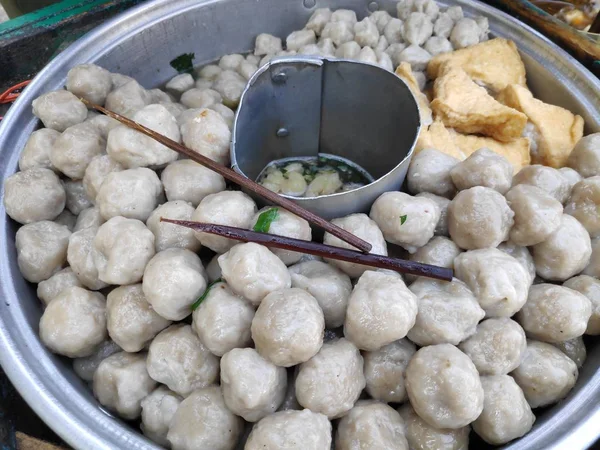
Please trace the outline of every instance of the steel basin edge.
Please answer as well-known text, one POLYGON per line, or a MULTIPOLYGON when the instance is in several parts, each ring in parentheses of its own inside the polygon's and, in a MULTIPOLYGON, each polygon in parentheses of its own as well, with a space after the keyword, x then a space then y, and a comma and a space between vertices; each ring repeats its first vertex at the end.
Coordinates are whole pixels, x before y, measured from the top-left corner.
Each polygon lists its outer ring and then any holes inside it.
MULTIPOLYGON (((168 64, 169 60, 181 53, 195 51, 202 61, 209 61, 222 54, 250 50, 253 36, 263 31, 284 36, 293 29, 301 28, 314 8, 306 9, 300 0, 155 0, 131 9, 81 38, 61 54, 43 70, 11 109, 0 126, 0 195, 3 195, 3 179, 16 170, 19 153, 36 124, 30 106, 33 99, 44 92, 62 87, 69 68, 78 63, 96 62, 114 71, 121 71, 136 78, 147 88, 158 85, 174 75, 168 64)), ((37 325, 41 311, 34 288, 23 280, 17 268, 14 241, 16 225, 6 217, 4 206, 0 204, 0 363, 23 397, 50 427, 75 449, 139 449, 158 448, 122 422, 107 415, 99 408, 85 384, 73 374, 67 361, 50 354, 41 344, 37 335, 37 325)), ((528 79, 533 92, 543 100, 566 107, 581 114, 587 122, 587 132, 600 131, 600 81, 570 56, 535 31, 493 8, 471 0, 441 0, 442 5, 461 5, 467 14, 485 14, 495 35, 516 40, 528 68, 528 79)), ((584 449, 600 435, 600 371, 595 370, 600 364, 600 345, 596 342, 588 351, 588 360, 580 373, 580 381, 567 399, 539 418, 531 434, 504 447, 514 450, 535 449, 584 449)), ((351 7, 362 16, 367 15, 369 0, 317 0, 316 6, 351 7)), ((380 0, 379 4, 392 10, 393 0, 380 0)))

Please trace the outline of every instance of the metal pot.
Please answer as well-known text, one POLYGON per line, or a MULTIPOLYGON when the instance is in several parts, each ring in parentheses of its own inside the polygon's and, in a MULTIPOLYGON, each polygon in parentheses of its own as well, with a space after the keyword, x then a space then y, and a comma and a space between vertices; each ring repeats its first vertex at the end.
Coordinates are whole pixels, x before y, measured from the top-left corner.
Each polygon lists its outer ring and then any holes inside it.
MULTIPOLYGON (((135 77, 143 86, 152 87, 164 82, 174 75, 168 63, 173 57, 186 52, 196 52, 196 63, 210 61, 227 53, 250 51, 256 34, 264 32, 285 36, 292 30, 302 28, 315 7, 352 8, 360 17, 377 8, 394 9, 394 0, 154 0, 131 10, 85 36, 66 50, 40 73, 3 120, 0 129, 0 183, 17 170, 18 157, 29 135, 39 125, 31 113, 31 101, 42 93, 63 87, 69 67, 80 63, 95 62, 109 69, 135 77)), ((130 449, 157 448, 131 427, 103 412, 84 383, 75 376, 68 360, 50 354, 38 340, 38 323, 42 310, 33 286, 24 281, 16 264, 15 236, 17 224, 9 220, 0 204, 0 364, 25 399, 47 424, 72 446, 79 449, 130 449)), ((500 11, 471 0, 441 0, 441 5, 461 5, 467 15, 487 15, 494 35, 514 40, 521 50, 527 69, 529 85, 536 96, 545 101, 566 107, 584 117, 588 133, 600 131, 600 82, 574 59, 533 30, 500 11)), ((600 371, 596 371, 600 361, 600 347, 597 342, 589 341, 588 359, 580 374, 577 386, 563 402, 540 414, 533 430, 525 437, 508 445, 509 449, 565 449, 574 450, 586 448, 600 435, 600 371)))

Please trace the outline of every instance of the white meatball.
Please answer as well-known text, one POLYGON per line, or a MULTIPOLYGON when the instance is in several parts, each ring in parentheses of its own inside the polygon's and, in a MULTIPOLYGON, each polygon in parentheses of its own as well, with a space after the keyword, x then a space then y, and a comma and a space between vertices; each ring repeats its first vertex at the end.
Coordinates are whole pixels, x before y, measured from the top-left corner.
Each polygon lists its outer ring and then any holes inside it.
POLYGON ((67 176, 73 179, 83 179, 87 167, 94 157, 100 155, 105 151, 106 145, 106 141, 101 135, 97 128, 88 122, 74 125, 66 129, 55 141, 50 154, 50 160, 53 166, 67 176))
POLYGON ((511 374, 524 393, 528 403, 533 408, 541 407, 555 403, 565 398, 575 384, 578 376, 578 370, 575 363, 559 349, 549 344, 532 340, 527 342, 527 349, 520 365, 511 374))
POLYGON ((19 270, 25 279, 33 283, 38 283, 48 279, 65 265, 67 258, 67 250, 71 232, 66 226, 47 221, 39 221, 22 226, 16 233, 15 242, 19 270))
POLYGON ((212 355, 200 340, 189 325, 183 324, 177 324, 169 327, 157 335, 151 343, 148 351, 147 368, 149 375, 158 382, 166 385, 172 390, 185 398, 196 389, 202 388, 214 383, 218 376, 219 362, 216 356, 212 355))
POLYGON ((49 302, 64 290, 73 286, 83 287, 76 275, 70 267, 63 269, 56 273, 46 280, 39 282, 37 289, 37 295, 44 305, 48 305, 49 302))
POLYGON ((421 348, 411 360, 406 371, 406 389, 411 403, 418 415, 430 425, 439 428, 457 429, 466 426, 477 418, 483 409, 484 394, 478 372, 469 358, 455 347, 449 344, 440 344, 421 348))
POLYGON ((73 369, 78 376, 85 381, 92 382, 94 374, 102 361, 108 357, 114 354, 122 351, 120 347, 111 340, 106 340, 97 347, 91 355, 73 360, 73 369))
POLYGON ((401 192, 386 192, 377 199, 372 206, 370 216, 377 224, 381 230, 386 241, 402 246, 410 253, 414 253, 418 248, 423 246, 433 237, 434 231, 440 217, 440 211, 436 203, 428 198, 411 196, 401 192))
POLYGON ((357 405, 340 421, 336 436, 336 450, 373 449, 402 450, 408 450, 408 445, 404 431, 404 422, 398 413, 388 405, 376 401, 357 405))
POLYGON ((183 73, 178 75, 174 77, 167 83, 165 87, 168 92, 177 98, 180 98, 183 93, 193 88, 195 84, 195 82, 191 74, 187 73, 183 73))
POLYGON ((183 105, 179 103, 160 102, 157 104, 164 106, 171 115, 177 120, 180 115, 185 111, 187 111, 187 108, 183 105))
POLYGON ((200 258, 194 253, 186 249, 176 248, 169 248, 158 253, 150 260, 144 270, 142 286, 147 300, 155 311, 163 317, 170 320, 181 320, 192 313, 191 305, 203 294, 206 288, 206 275, 200 258))
POLYGON ((497 249, 481 249, 468 251, 459 255, 454 262, 455 276, 466 283, 476 296, 480 305, 486 313, 486 317, 510 317, 520 310, 527 300, 528 290, 532 280, 524 266, 515 258, 497 249))
POLYGON ((547 280, 564 281, 582 271, 589 263, 592 251, 589 234, 578 220, 567 214, 563 214, 558 228, 546 240, 532 247, 537 274, 547 280))
POLYGON ((265 33, 260 33, 256 38, 255 42, 254 55, 261 56, 277 53, 277 52, 282 50, 282 40, 278 37, 265 33))
POLYGON ((224 354, 220 362, 221 372, 221 386, 226 406, 233 412, 250 422, 256 422, 264 417, 274 413, 283 401, 287 386, 287 373, 284 368, 276 366, 259 355, 256 350, 249 348, 242 349, 236 348, 224 354))
POLYGON ((380 33, 383 33, 385 27, 393 17, 386 11, 384 10, 379 10, 372 13, 369 17, 376 25, 380 33))
POLYGON ((222 276, 234 292, 249 300, 255 306, 259 305, 265 296, 274 291, 291 287, 291 277, 284 263, 267 248, 255 243, 243 243, 235 246, 217 259, 222 271, 222 276))
POLYGON ((390 45, 397 43, 404 43, 403 29, 404 31, 404 23, 402 20, 395 18, 391 18, 385 26, 383 30, 383 34, 387 40, 390 45))
POLYGON ((93 257, 93 251, 94 241, 98 227, 88 227, 74 233, 70 236, 67 253, 67 260, 82 285, 92 290, 99 290, 109 285, 99 279, 99 273, 93 257))
POLYGON ((324 344, 319 352, 309 360, 301 364, 295 383, 297 399, 300 405, 314 412, 322 413, 330 419, 342 417, 354 406, 366 384, 363 372, 363 359, 358 349, 349 341, 343 338, 324 344))
POLYGON ((417 193, 416 197, 424 197, 434 201, 438 207, 440 211, 440 217, 436 225, 434 233, 437 236, 449 236, 448 228, 447 211, 451 201, 450 199, 426 192, 422 192, 418 194, 417 193))
MULTIPOLYGON (((97 129, 101 136, 105 141, 108 139, 108 135, 110 131, 118 126, 120 126, 120 122, 110 117, 103 115, 98 115, 89 119, 85 121, 97 129)), ((89 117, 89 111, 88 114, 89 117)))
POLYGON ((88 198, 82 183, 80 180, 76 181, 72 180, 66 180, 63 185, 65 189, 66 197, 66 208, 75 215, 79 214, 84 210, 93 206, 93 203, 88 198))
POLYGON ((147 168, 138 168, 108 173, 99 190, 96 199, 96 204, 105 220, 120 216, 132 219, 137 219, 145 222, 161 200, 163 194, 161 182, 155 172, 147 168))
POLYGON ((490 188, 504 194, 510 189, 512 181, 513 171, 513 166, 505 157, 487 148, 482 148, 473 153, 465 160, 461 162, 453 168, 450 174, 453 182, 458 190, 465 190, 477 186, 481 186, 490 188))
POLYGON ((511 241, 520 246, 531 246, 540 243, 548 238, 560 226, 563 209, 562 205, 559 201, 536 186, 522 184, 514 187, 506 194, 506 198, 510 206, 514 213, 514 224, 510 232, 510 237, 511 241))
MULTIPOLYGON (((149 137, 126 126, 122 125, 113 129, 109 132, 106 151, 113 159, 121 164, 126 168, 132 168, 164 165, 178 159, 178 153, 149 137)), ((153 104, 145 107, 134 114, 133 120, 148 128, 177 142, 182 138, 175 118, 163 105, 153 104)))
POLYGON ((568 288, 576 291, 584 295, 590 300, 592 307, 592 312, 586 328, 585 334, 594 335, 600 335, 600 279, 585 275, 579 275, 568 280, 562 285, 568 288))
POLYGON ((457 21, 450 35, 450 41, 455 49, 460 49, 478 44, 480 39, 481 31, 477 23, 473 19, 467 18, 463 18, 457 21))
POLYGON ((251 326, 254 315, 254 309, 248 301, 241 297, 234 294, 226 283, 221 282, 212 286, 199 306, 194 312, 192 326, 202 342, 214 355, 221 356, 235 348, 243 348, 251 345, 251 326))
POLYGON ((202 389, 198 389, 182 401, 180 405, 172 419, 167 436, 169 442, 174 450, 192 450, 196 449, 227 450, 233 450, 243 430, 243 421, 228 410, 225 404, 221 390, 218 386, 211 386, 202 389))
POLYGON ((44 168, 34 168, 24 171, 15 173, 7 178, 4 183, 4 205, 7 215, 17 222, 24 224, 45 220, 54 220, 63 210, 66 203, 66 194, 64 188, 56 174, 52 170, 44 168))
POLYGON ((231 132, 225 120, 219 113, 209 109, 203 108, 189 120, 182 125, 182 136, 184 144, 193 150, 213 160, 222 164, 228 164, 229 160, 229 148, 231 136, 231 132))
POLYGON ((530 431, 535 420, 535 416, 525 398, 523 392, 511 376, 505 375, 494 375, 492 376, 482 376, 481 381, 484 392, 484 405, 482 413, 473 423, 473 430, 486 442, 493 445, 500 445, 522 436, 530 431))
POLYGON ((513 224, 514 214, 504 197, 496 191, 490 188, 477 186, 458 193, 448 207, 448 227, 450 235, 453 241, 462 248, 470 250, 497 246, 502 242, 508 239, 510 230, 513 224))
POLYGON ((433 24, 428 16, 421 12, 412 12, 404 22, 403 35, 404 40, 410 44, 421 46, 432 36, 433 30, 433 24))
POLYGON ((93 242, 92 256, 94 264, 98 271, 98 278, 105 283, 122 285, 136 283, 141 280, 147 263, 155 255, 154 244, 154 235, 147 229, 143 223, 137 220, 120 217, 115 217, 100 226, 93 242))
POLYGON ((104 359, 98 367, 93 376, 93 388, 94 394, 100 403, 110 410, 116 412, 125 419, 132 420, 140 417, 142 400, 154 390, 156 383, 148 374, 146 367, 146 355, 142 353, 135 353, 119 352, 104 359))
POLYGON ((308 45, 316 43, 316 36, 314 31, 305 29, 292 32, 286 39, 286 46, 287 50, 298 50, 302 47, 308 45))
POLYGON ((78 97, 82 97, 91 102, 103 106, 107 96, 113 88, 113 84, 110 72, 103 68, 93 64, 83 64, 76 66, 69 70, 67 77, 66 89, 78 97))
POLYGON ((115 88, 108 95, 105 102, 106 109, 107 109, 120 114, 132 119, 135 113, 151 103, 150 94, 136 81, 132 79, 115 88))
POLYGON ((415 345, 407 339, 401 339, 385 346, 377 350, 369 352, 363 352, 364 362, 364 371, 366 382, 366 389, 370 396, 374 399, 389 403, 403 403, 406 399, 406 392, 404 380, 404 375, 409 362, 416 351, 415 345))
POLYGON ((455 170, 455 166, 459 164, 459 160, 446 154, 433 149, 425 148, 412 158, 407 175, 408 188, 412 193, 417 194, 423 192, 429 192, 444 197, 452 198, 457 191, 450 175, 451 171, 455 170))
POLYGON ((53 170, 57 170, 52 164, 50 160, 50 154, 55 141, 61 135, 58 131, 48 128, 43 128, 33 132, 28 139, 19 157, 19 169, 22 171, 35 168, 44 168, 53 170))
POLYGON ((165 250, 169 248, 181 248, 196 252, 201 249, 201 244, 196 238, 193 230, 188 228, 173 224, 161 222, 161 218, 190 221, 195 210, 192 205, 184 201, 171 201, 161 205, 151 213, 146 223, 147 227, 155 236, 155 247, 157 252, 165 250))
POLYGON ((67 90, 57 90, 42 95, 32 102, 33 114, 41 120, 45 127, 61 132, 65 131, 67 128, 82 122, 87 118, 87 108, 77 97, 67 90))
POLYGON ((348 307, 344 324, 344 333, 347 338, 362 350, 373 351, 404 337, 413 326, 417 315, 417 298, 406 286, 400 277, 395 274, 371 271, 367 271, 359 279, 348 301, 348 307))
POLYGON ((330 329, 336 328, 342 325, 344 321, 349 297, 352 290, 352 286, 350 278, 345 274, 335 267, 323 262, 313 260, 299 263, 288 268, 291 276, 291 287, 303 289, 315 297, 323 311, 326 327, 330 329))
POLYGON ((141 423, 140 427, 144 435, 163 447, 170 447, 170 443, 167 439, 167 434, 174 415, 182 401, 180 396, 161 385, 149 395, 142 400, 141 405, 141 423))
POLYGON ((533 282, 536 276, 535 264, 532 256, 527 247, 519 246, 511 241, 505 241, 496 248, 513 257, 519 261, 525 268, 530 276, 530 278, 533 282))
POLYGON ((418 312, 414 327, 410 329, 407 336, 410 340, 421 346, 448 343, 455 345, 474 334, 478 323, 485 316, 485 312, 479 305, 475 297, 466 284, 456 278, 451 282, 447 282, 430 279, 420 276, 409 288, 417 296, 418 312))
POLYGON ((98 191, 109 173, 114 172, 123 171, 123 166, 108 155, 99 155, 92 159, 85 170, 82 182, 88 198, 95 203, 98 191))
POLYGON ((567 162, 568 166, 576 170, 584 178, 600 175, 600 133, 595 133, 584 137, 576 144, 571 153, 567 162))
POLYGON ((397 410, 405 424, 405 435, 410 449, 427 450, 464 450, 468 449, 470 428, 469 426, 456 429, 440 429, 432 426, 418 416, 410 404, 406 404, 397 410))
POLYGON ((425 70, 428 64, 432 57, 432 55, 424 49, 418 46, 414 45, 410 45, 400 52, 397 57, 399 62, 406 62, 410 64, 413 71, 417 72, 421 72, 425 70))
POLYGON ((564 341, 557 343, 553 343, 552 345, 560 350, 572 360, 576 365, 578 369, 582 367, 586 359, 587 355, 585 344, 582 337, 578 337, 570 340, 564 341))
MULTIPOLYGON (((306 29, 313 30, 317 36, 321 34, 326 24, 330 21, 332 14, 331 10, 328 8, 317 8, 311 16, 307 23, 305 27, 306 29)), ((266 52, 269 53, 275 53, 273 52, 266 52)), ((281 48, 278 49, 281 50, 281 48)))
POLYGON ((213 85, 213 89, 220 94, 224 105, 233 109, 237 108, 241 97, 241 95, 245 88, 247 83, 246 79, 235 71, 225 70, 218 75, 213 85))
POLYGON ((218 257, 221 255, 217 254, 213 256, 209 263, 206 267, 206 272, 209 283, 212 283, 221 279, 222 275, 221 269, 218 263, 218 257))
POLYGON ((67 227, 71 231, 73 231, 78 217, 71 213, 69 210, 65 209, 57 216, 53 222, 59 225, 63 225, 67 227))
POLYGON ((594 176, 581 181, 574 186, 570 197, 565 206, 565 213, 573 216, 584 226, 592 238, 596 237, 600 237, 600 176, 594 176))
POLYGON ((357 16, 355 11, 348 9, 338 9, 332 12, 331 18, 331 22, 345 22, 351 25, 357 24, 357 16))
POLYGON ((208 109, 212 110, 218 113, 225 121, 231 132, 233 128, 233 124, 235 116, 235 112, 230 108, 222 104, 219 103, 208 106, 208 109))
POLYGON ((331 430, 331 423, 324 415, 305 409, 301 411, 281 411, 266 417, 257 423, 253 428, 244 448, 246 450, 272 450, 285 448, 287 450, 330 450, 332 441, 331 430))
POLYGON ((380 34, 376 24, 371 19, 367 17, 354 25, 355 41, 362 47, 376 47, 379 40, 380 34))
POLYGON ((336 49, 335 55, 337 58, 348 59, 353 59, 357 58, 359 53, 361 49, 359 45, 354 41, 348 41, 338 46, 337 51, 336 49))
POLYGON ((486 319, 477 326, 475 334, 461 343, 459 347, 466 355, 470 357, 478 371, 482 375, 494 375, 507 374, 516 368, 520 363, 526 349, 526 339, 525 332, 518 323, 506 317, 486 319))
POLYGON ((585 268, 582 273, 586 275, 595 277, 600 279, 600 236, 591 240, 591 245, 592 251, 589 263, 585 268))
MULTIPOLYGON (((188 108, 198 109, 207 108, 215 104, 222 102, 222 97, 220 93, 210 88, 192 88, 184 93, 181 98, 182 104, 188 108)), ((189 113, 191 118, 194 116, 189 113)))
MULTIPOLYGON (((353 25, 343 21, 337 22, 328 22, 324 27, 321 36, 322 39, 328 38, 331 39, 336 46, 339 47, 346 43, 353 42, 354 36, 353 25)), ((357 43, 356 45, 360 47, 357 43)))
MULTIPOLYGON (((437 36, 431 36, 425 43, 423 47, 428 53, 434 56, 444 53, 452 52, 453 50, 452 44, 450 42, 446 37, 435 35, 437 36)), ((440 19, 444 20, 441 14, 436 22, 436 26, 440 19)))
POLYGON ((133 80, 135 80, 134 79, 128 76, 122 74, 116 73, 111 73, 111 79, 113 84, 113 88, 115 89, 133 80))
POLYGON ((556 169, 541 165, 530 165, 522 168, 513 178, 513 186, 520 184, 526 184, 536 186, 555 198, 563 204, 567 199, 570 191, 568 180, 556 169))
POLYGON ((434 29, 433 31, 436 36, 443 38, 449 38, 453 28, 454 28, 454 20, 448 12, 444 12, 439 15, 434 24, 434 29))
POLYGON ((584 179, 578 172, 571 168, 567 167, 563 167, 559 169, 560 174, 567 180, 571 190, 575 184, 584 179))
POLYGON ((134 284, 136 285, 121 286, 108 293, 106 311, 108 333, 112 340, 127 352, 138 352, 162 330, 170 325, 170 321, 165 319, 156 313, 146 299, 142 290, 142 284, 134 284))
POLYGON ((586 330, 592 311, 591 301, 584 295, 574 290, 565 287, 549 284, 539 284, 531 287, 527 301, 523 307, 517 314, 516 318, 528 334, 533 338, 550 343, 559 342, 581 336, 586 330))
POLYGON ((409 260, 418 262, 452 269, 454 266, 454 260, 461 252, 460 248, 450 239, 442 236, 436 236, 429 241, 426 245, 420 248, 414 253, 409 255, 409 260))
POLYGON ((93 207, 85 210, 81 212, 77 218, 77 220, 73 230, 75 232, 80 231, 87 228, 97 228, 104 223, 104 219, 102 217, 98 208, 97 207, 93 207))
MULTIPOLYGON (((223 191, 218 193, 207 195, 200 203, 192 216, 192 221, 211 223, 248 229, 251 223, 253 217, 257 210, 256 205, 252 199, 247 195, 239 191, 223 191)), ((209 248, 217 253, 225 253, 238 242, 222 237, 200 232, 195 232, 196 237, 204 246, 209 248)))
POLYGON ((97 346, 107 338, 105 310, 105 298, 99 293, 91 292, 77 286, 73 286, 64 290, 53 299, 47 306, 39 322, 39 331, 41 340, 52 352, 73 358, 89 356, 93 353, 97 346))
MULTIPOLYGON (((360 213, 348 215, 342 218, 334 219, 330 222, 339 227, 364 240, 372 245, 371 253, 381 255, 387 256, 387 246, 382 233, 378 225, 365 214, 360 213)), ((352 278, 358 278, 370 267, 359 264, 335 260, 326 258, 325 261, 338 268, 344 272, 352 278)), ((326 232, 323 241, 325 244, 343 248, 355 250, 353 246, 326 232)))
MULTIPOLYGON (((312 241, 312 232, 309 223, 304 219, 282 208, 277 208, 277 215, 271 223, 267 232, 271 234, 309 241, 312 241)), ((274 248, 270 250, 287 265, 296 264, 302 257, 302 253, 295 252, 282 249, 274 248)), ((254 227, 262 213, 272 209, 272 207, 264 207, 255 214, 251 221, 250 230, 254 227)))
POLYGON ((264 298, 256 312, 251 327, 252 336, 257 350, 262 356, 279 366, 288 367, 307 361, 319 351, 323 343, 324 323, 323 313, 314 297, 301 289, 294 288, 290 289, 282 289, 271 293, 264 298))

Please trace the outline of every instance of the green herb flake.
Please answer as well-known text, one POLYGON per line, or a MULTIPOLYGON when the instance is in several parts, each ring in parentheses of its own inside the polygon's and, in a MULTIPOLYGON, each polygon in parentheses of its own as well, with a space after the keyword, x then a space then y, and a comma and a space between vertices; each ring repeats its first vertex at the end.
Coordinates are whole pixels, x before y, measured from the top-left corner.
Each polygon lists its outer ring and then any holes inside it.
POLYGON ((219 278, 208 285, 206 289, 200 298, 194 303, 193 303, 191 307, 192 311, 195 311, 206 298, 208 295, 213 286, 218 283, 222 282, 222 279, 219 278))
POLYGON ((270 208, 259 215, 259 217, 256 223, 252 229, 257 232, 268 233, 271 225, 273 221, 277 219, 279 212, 278 208, 270 208))
POLYGON ((402 225, 406 222, 407 218, 407 215, 402 215, 404 216, 400 216, 400 224, 402 225))
POLYGON ((191 73, 193 70, 193 60, 195 57, 195 53, 186 53, 177 57, 170 62, 171 67, 172 67, 179 73, 191 73))

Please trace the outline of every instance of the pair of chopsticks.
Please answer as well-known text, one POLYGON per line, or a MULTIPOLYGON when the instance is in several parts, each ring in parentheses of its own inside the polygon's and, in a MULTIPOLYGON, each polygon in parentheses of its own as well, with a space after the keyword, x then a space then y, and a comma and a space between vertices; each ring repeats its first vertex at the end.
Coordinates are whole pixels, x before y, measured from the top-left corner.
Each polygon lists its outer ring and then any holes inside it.
POLYGON ((303 218, 309 222, 321 228, 361 251, 355 251, 323 244, 221 225, 184 221, 180 221, 161 218, 163 221, 187 227, 195 230, 217 235, 240 241, 261 243, 269 247, 275 247, 374 267, 390 269, 399 272, 451 281, 454 272, 450 269, 368 253, 372 247, 369 243, 307 210, 292 201, 278 195, 259 184, 216 162, 134 121, 81 98, 82 102, 88 106, 159 142, 169 148, 212 170, 238 185, 303 218))

